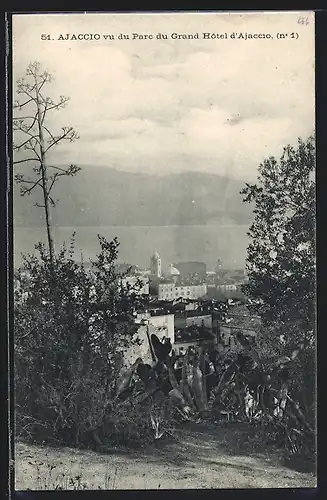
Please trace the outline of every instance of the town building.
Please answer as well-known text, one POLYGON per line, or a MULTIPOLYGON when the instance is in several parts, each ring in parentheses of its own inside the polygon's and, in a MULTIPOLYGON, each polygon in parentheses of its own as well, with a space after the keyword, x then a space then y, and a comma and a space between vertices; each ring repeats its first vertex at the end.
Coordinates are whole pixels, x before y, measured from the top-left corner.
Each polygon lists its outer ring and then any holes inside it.
POLYGON ((170 264, 169 267, 169 274, 172 276, 178 276, 180 275, 180 271, 176 268, 175 268, 173 264, 170 264))
POLYGON ((199 276, 199 280, 205 281, 206 277, 206 264, 203 262, 191 261, 187 261, 185 262, 181 262, 173 263, 172 266, 173 269, 178 271, 179 275, 182 279, 184 279, 190 276, 195 275, 199 276))
POLYGON ((230 346, 236 345, 236 333, 241 332, 245 337, 255 338, 261 326, 261 320, 259 316, 250 315, 249 311, 245 305, 239 305, 232 308, 232 311, 228 315, 227 319, 219 324, 219 343, 230 346))
POLYGON ((214 271, 207 271, 206 274, 207 277, 213 276, 214 277, 216 276, 216 272, 214 271))
POLYGON ((184 312, 175 313, 175 329, 182 329, 194 326, 207 328, 211 330, 213 325, 212 318, 212 314, 205 311, 199 311, 201 310, 193 311, 189 311, 185 310, 184 312))
POLYGON ((221 273, 223 269, 223 264, 221 260, 222 259, 218 259, 216 263, 215 270, 216 275, 219 276, 220 276, 221 273))
POLYGON ((196 311, 201 308, 202 303, 201 302, 200 300, 194 299, 187 299, 185 302, 185 311, 196 311))
POLYGON ((133 363, 138 357, 142 358, 143 362, 151 364, 153 362, 150 345, 151 335, 154 334, 162 341, 164 339, 169 339, 172 345, 174 344, 174 314, 169 314, 155 313, 153 311, 149 312, 137 313, 135 321, 139 326, 138 331, 136 335, 140 340, 142 344, 130 346, 125 353, 125 362, 127 365, 133 363))
POLYGON ((183 355, 187 352, 189 348, 195 349, 202 346, 206 347, 217 344, 217 339, 214 333, 210 329, 203 327, 191 326, 186 328, 175 332, 175 341, 173 347, 174 350, 177 355, 183 355))
POLYGON ((171 281, 166 282, 158 283, 158 300, 175 300, 181 297, 188 299, 199 299, 207 294, 207 286, 205 283, 197 285, 177 285, 171 281))
POLYGON ((230 284, 217 285, 217 289, 221 291, 223 293, 228 292, 232 292, 237 290, 239 286, 233 283, 228 283, 230 284))
POLYGON ((187 314, 186 319, 186 327, 193 326, 199 326, 204 327, 210 329, 212 329, 212 315, 206 313, 202 314, 198 312, 196 312, 192 314, 187 314))
POLYGON ((156 276, 154 277, 160 278, 162 275, 162 267, 161 258, 158 252, 156 251, 155 250, 150 259, 150 265, 151 275, 156 276))

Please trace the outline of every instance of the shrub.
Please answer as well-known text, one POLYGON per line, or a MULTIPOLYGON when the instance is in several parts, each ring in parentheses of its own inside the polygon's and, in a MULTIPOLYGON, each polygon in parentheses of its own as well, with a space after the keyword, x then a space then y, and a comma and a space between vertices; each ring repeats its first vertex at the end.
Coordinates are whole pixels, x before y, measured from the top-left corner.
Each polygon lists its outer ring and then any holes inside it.
POLYGON ((308 421, 313 428, 315 427, 316 401, 316 350, 315 335, 313 331, 303 331, 298 323, 285 323, 281 324, 276 322, 269 325, 264 326, 258 336, 256 344, 258 352, 263 360, 281 356, 289 356, 294 349, 300 348, 298 355, 292 363, 289 381, 289 390, 294 400, 298 401, 305 414, 308 421))
POLYGON ((162 392, 156 392, 147 397, 138 399, 137 394, 133 394, 126 400, 120 403, 116 404, 112 410, 105 419, 101 434, 101 438, 104 444, 115 444, 131 447, 142 447, 149 443, 153 442, 155 434, 154 422, 158 424, 159 433, 166 433, 174 429, 175 422, 173 412, 168 398, 164 396, 162 392))
POLYGON ((23 265, 15 274, 15 293, 14 316, 16 424, 17 436, 40 441, 56 440, 71 445, 89 444, 97 432, 102 429, 115 397, 115 381, 123 364, 124 349, 131 344, 139 343, 133 312, 137 299, 136 291, 124 290, 119 286, 120 275, 116 272, 115 262, 117 255, 118 243, 115 238, 111 243, 99 236, 101 251, 92 265, 92 273, 88 272, 83 264, 76 263, 73 258, 74 248, 74 236, 68 249, 65 245, 57 255, 51 265, 49 255, 41 244, 35 246, 40 256, 32 255, 25 256, 23 265))

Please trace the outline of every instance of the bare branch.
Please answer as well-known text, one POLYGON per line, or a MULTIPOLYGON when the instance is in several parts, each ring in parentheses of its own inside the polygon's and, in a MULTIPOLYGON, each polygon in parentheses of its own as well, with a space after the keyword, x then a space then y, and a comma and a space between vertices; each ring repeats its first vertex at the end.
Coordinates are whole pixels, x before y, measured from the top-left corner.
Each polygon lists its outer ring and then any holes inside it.
MULTIPOLYGON (((29 98, 28 100, 23 103, 20 103, 17 99, 14 103, 13 108, 16 109, 22 110, 23 107, 31 102, 35 102, 37 105, 37 103, 42 104, 46 103, 46 99, 44 98, 40 92, 41 89, 48 79, 44 78, 38 89, 36 84, 35 84, 31 87, 26 83, 21 83, 21 85, 19 85, 19 89, 16 93, 22 94, 26 94, 29 98), (35 96, 30 93, 34 91, 36 91, 37 95, 35 96)), ((28 117, 23 117, 26 118, 28 117)))
POLYGON ((30 119, 34 119, 34 116, 20 116, 18 117, 13 117, 13 121, 20 120, 30 119))
POLYGON ((42 97, 40 93, 41 90, 43 86, 47 81, 47 79, 45 76, 44 78, 40 85, 39 84, 38 92, 42 99, 42 97))
POLYGON ((36 82, 38 78, 43 80, 42 84, 47 83, 45 82, 50 82, 53 78, 46 70, 42 73, 38 72, 40 71, 40 65, 38 62, 34 62, 29 65, 26 71, 26 75, 29 76, 33 76, 36 82))
POLYGON ((56 137, 54 141, 52 141, 48 147, 47 149, 46 147, 45 153, 52 147, 59 143, 61 140, 65 139, 68 133, 67 131, 66 133, 65 133, 60 136, 56 137))
POLYGON ((52 105, 48 108, 48 110, 55 109, 59 110, 61 108, 65 107, 65 106, 70 99, 69 97, 61 96, 60 95, 60 100, 58 103, 54 103, 53 100, 50 104, 52 105))
POLYGON ((41 173, 42 169, 42 163, 39 164, 41 165, 35 166, 33 167, 33 171, 39 175, 41 173))
POLYGON ((28 132, 26 132, 27 134, 31 136, 31 137, 19 145, 14 145, 13 149, 18 151, 20 149, 24 146, 32 140, 30 139, 36 139, 39 144, 38 137, 38 136, 33 135, 28 132))
POLYGON ((29 99, 23 103, 18 102, 20 101, 15 101, 13 108, 15 109, 19 108, 20 110, 26 105, 33 101, 33 99, 31 98, 29 99))
POLYGON ((33 152, 36 156, 39 162, 42 164, 42 160, 37 150, 37 145, 39 145, 39 143, 37 142, 34 143, 34 145, 31 138, 28 143, 24 145, 24 150, 29 150, 33 152))
POLYGON ((26 70, 26 75, 36 77, 39 73, 40 67, 40 63, 37 61, 32 61, 28 66, 26 70))
POLYGON ((58 179, 59 177, 66 176, 72 176, 77 174, 81 169, 75 165, 71 165, 66 169, 65 169, 58 167, 52 166, 48 166, 48 168, 53 168, 59 171, 60 172, 56 172, 51 176, 49 178, 51 181, 50 187, 48 189, 47 194, 49 195, 51 191, 53 186, 58 179))
POLYGON ((43 125, 47 111, 47 107, 45 103, 44 105, 45 106, 43 111, 43 113, 42 111, 40 122, 41 122, 41 126, 45 126, 43 125))
POLYGON ((33 122, 30 126, 28 126, 20 121, 16 120, 13 125, 13 129, 14 131, 18 131, 28 135, 30 137, 26 141, 22 143, 18 146, 17 144, 14 149, 18 150, 24 146, 26 144, 33 139, 37 140, 36 141, 36 144, 40 144, 39 136, 38 133, 37 133, 30 132, 30 131, 34 124, 33 122))
POLYGON ((29 158, 25 159, 16 161, 13 161, 13 164, 18 164, 30 161, 39 161, 41 163, 40 159, 38 158, 29 158))
POLYGON ((17 174, 15 178, 15 179, 18 184, 23 184, 21 183, 27 184, 31 184, 33 185, 29 188, 26 188, 22 186, 20 187, 21 195, 22 196, 26 195, 27 194, 29 195, 33 190, 36 186, 42 187, 41 183, 42 179, 40 177, 37 181, 33 181, 26 179, 25 179, 19 174, 17 174))
POLYGON ((49 165, 48 168, 52 168, 62 172, 65 174, 66 174, 66 169, 56 166, 49 165))
POLYGON ((60 96, 60 101, 56 104, 51 98, 47 97, 45 98, 41 95, 43 101, 42 103, 44 106, 44 108, 41 120, 41 122, 42 126, 47 112, 53 109, 59 110, 61 108, 65 107, 66 103, 70 100, 69 99, 68 97, 60 96))
POLYGON ((36 112, 33 120, 31 125, 30 126, 27 130, 27 132, 29 132, 35 124, 35 123, 37 119, 37 112, 36 112))
POLYGON ((54 207, 55 207, 57 202, 60 200, 58 200, 54 201, 52 197, 50 196, 48 196, 48 198, 53 208, 54 207))
POLYGON ((53 187, 53 186, 57 180, 59 176, 66 175, 62 173, 61 174, 59 173, 55 173, 52 177, 50 186, 49 187, 47 191, 47 193, 48 197, 50 193, 53 187))
POLYGON ((49 142, 50 144, 44 153, 46 153, 51 148, 63 140, 68 140, 72 142, 76 139, 78 139, 78 135, 75 130, 71 127, 63 127, 62 130, 63 130, 63 134, 54 138, 54 140, 50 140, 49 142))
MULTIPOLYGON (((30 101, 34 101, 37 105, 37 97, 33 96, 30 92, 34 90, 35 88, 35 84, 33 87, 29 88, 28 84, 24 84, 24 87, 20 87, 17 91, 18 94, 24 94, 31 99, 30 100, 30 101), (29 90, 29 91, 27 90, 28 88, 29 90)), ((21 107, 20 108, 21 110, 21 107)))
POLYGON ((70 165, 66 171, 66 175, 69 176, 74 176, 79 172, 81 171, 81 168, 76 165, 70 165))
POLYGON ((15 175, 15 178, 16 182, 20 184, 21 183, 34 184, 35 181, 28 179, 23 176, 23 174, 19 173, 15 175))
POLYGON ((53 141, 55 141, 55 137, 54 136, 51 132, 47 127, 43 125, 44 130, 48 133, 53 141))
POLYGON ((73 176, 77 174, 77 173, 81 171, 81 167, 79 167, 76 165, 70 165, 67 171, 67 175, 73 176))
POLYGON ((19 119, 18 121, 17 119, 13 121, 13 125, 14 131, 21 131, 28 134, 32 137, 32 136, 35 137, 35 134, 34 134, 30 132, 29 131, 31 127, 25 124, 23 120, 19 119))
POLYGON ((44 120, 47 112, 51 107, 54 103, 52 99, 49 97, 45 98, 43 98, 43 102, 42 104, 44 105, 44 109, 42 113, 41 120, 41 124, 43 127, 44 120))

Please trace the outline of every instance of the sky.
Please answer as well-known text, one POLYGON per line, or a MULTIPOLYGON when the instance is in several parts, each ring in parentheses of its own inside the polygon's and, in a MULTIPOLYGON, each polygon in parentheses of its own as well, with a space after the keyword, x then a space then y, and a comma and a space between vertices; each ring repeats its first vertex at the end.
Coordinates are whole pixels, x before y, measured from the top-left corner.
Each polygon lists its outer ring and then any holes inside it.
POLYGON ((23 76, 29 62, 38 61, 54 78, 45 91, 55 100, 61 95, 70 96, 69 106, 59 112, 53 110, 47 119, 52 131, 59 133, 61 126, 74 126, 80 137, 78 141, 53 148, 52 160, 62 164, 97 165, 135 172, 159 174, 189 171, 202 171, 250 181, 256 177, 258 164, 266 157, 281 154, 283 145, 296 143, 298 137, 306 137, 313 133, 315 117, 314 58, 314 14, 309 12, 282 13, 164 14, 25 14, 13 16, 13 81, 23 76), (60 34, 100 34, 100 40, 58 40, 60 34), (229 39, 232 32, 271 34, 271 39, 229 39), (199 39, 171 39, 171 34, 199 34, 199 39), (204 33, 227 34, 227 38, 202 39, 204 33), (133 34, 153 35, 153 39, 132 39, 133 34), (130 35, 130 39, 118 40, 119 33, 130 35), (158 33, 167 34, 168 40, 155 38, 158 33), (277 39, 277 33, 287 33, 286 39, 277 39), (105 34, 112 34, 115 40, 103 39, 105 34), (42 34, 50 35, 51 40, 41 40, 42 34), (306 18, 308 22, 300 23, 298 18, 306 18))

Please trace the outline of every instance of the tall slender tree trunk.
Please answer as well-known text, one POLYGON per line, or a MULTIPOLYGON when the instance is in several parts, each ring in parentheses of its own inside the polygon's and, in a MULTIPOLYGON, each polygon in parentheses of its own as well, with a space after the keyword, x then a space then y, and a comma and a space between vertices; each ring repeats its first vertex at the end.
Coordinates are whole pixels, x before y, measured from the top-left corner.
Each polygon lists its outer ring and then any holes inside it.
POLYGON ((36 91, 37 109, 37 117, 39 134, 40 144, 41 173, 42 181, 42 187, 44 202, 45 216, 47 236, 50 259, 51 266, 53 271, 54 256, 55 252, 54 241, 52 231, 52 225, 50 204, 49 200, 48 185, 47 171, 46 164, 46 159, 43 130, 42 125, 42 116, 41 105, 39 95, 39 84, 37 76, 35 78, 36 91))

